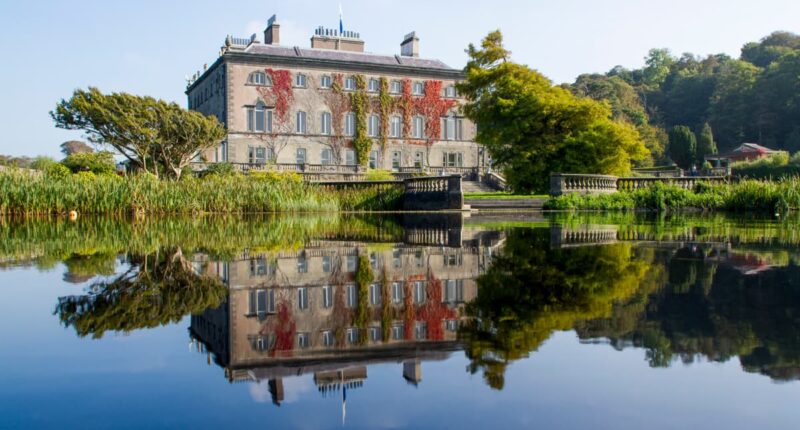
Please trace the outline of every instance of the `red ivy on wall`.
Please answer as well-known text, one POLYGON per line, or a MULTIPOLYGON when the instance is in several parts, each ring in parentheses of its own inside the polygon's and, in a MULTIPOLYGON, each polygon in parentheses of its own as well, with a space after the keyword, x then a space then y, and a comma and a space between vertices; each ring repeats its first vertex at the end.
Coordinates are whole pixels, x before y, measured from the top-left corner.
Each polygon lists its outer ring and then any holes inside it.
POLYGON ((426 322, 429 340, 440 341, 444 339, 444 329, 443 324, 446 319, 452 319, 456 318, 457 314, 455 310, 448 307, 442 300, 442 282, 431 273, 428 277, 426 288, 426 303, 417 310, 417 319, 426 322))
POLYGON ((289 119, 289 108, 294 99, 292 80, 291 73, 287 70, 280 69, 278 70, 268 68, 264 70, 269 76, 272 83, 271 87, 266 86, 258 87, 258 91, 266 103, 270 105, 274 105, 275 113, 278 121, 286 123, 289 119))
POLYGON ((425 128, 426 142, 429 146, 436 140, 440 139, 441 131, 441 117, 445 116, 450 109, 456 104, 455 100, 442 99, 442 82, 438 80, 429 80, 425 82, 424 96, 415 100, 416 108, 417 112, 424 116, 425 122, 425 128))
POLYGON ((277 314, 269 319, 262 328, 259 335, 267 335, 270 333, 274 333, 276 337, 274 346, 270 348, 268 352, 271 357, 280 356, 290 356, 294 348, 295 322, 290 309, 290 303, 285 300, 281 300, 277 306, 277 314))

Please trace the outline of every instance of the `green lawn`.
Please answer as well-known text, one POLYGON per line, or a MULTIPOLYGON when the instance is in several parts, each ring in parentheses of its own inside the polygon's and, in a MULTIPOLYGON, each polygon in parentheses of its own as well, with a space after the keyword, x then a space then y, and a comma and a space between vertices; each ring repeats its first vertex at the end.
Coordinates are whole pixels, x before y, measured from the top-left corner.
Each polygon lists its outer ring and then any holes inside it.
POLYGON ((464 194, 464 198, 467 199, 519 199, 542 198, 548 198, 548 195, 536 195, 514 194, 507 192, 468 192, 464 194))

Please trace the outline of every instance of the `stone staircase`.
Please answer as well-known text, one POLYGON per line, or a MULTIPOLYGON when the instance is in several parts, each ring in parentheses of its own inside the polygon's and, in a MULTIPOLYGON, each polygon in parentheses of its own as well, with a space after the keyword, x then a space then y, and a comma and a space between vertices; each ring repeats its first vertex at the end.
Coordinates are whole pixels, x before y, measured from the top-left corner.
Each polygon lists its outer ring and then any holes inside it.
POLYGON ((496 199, 465 199, 465 206, 468 205, 470 210, 485 211, 500 211, 504 210, 511 211, 541 211, 546 198, 508 199, 498 198, 496 199))
POLYGON ((482 182, 478 181, 462 181, 462 191, 465 193, 474 193, 479 192, 484 193, 488 193, 497 191, 497 190, 486 184, 482 182))

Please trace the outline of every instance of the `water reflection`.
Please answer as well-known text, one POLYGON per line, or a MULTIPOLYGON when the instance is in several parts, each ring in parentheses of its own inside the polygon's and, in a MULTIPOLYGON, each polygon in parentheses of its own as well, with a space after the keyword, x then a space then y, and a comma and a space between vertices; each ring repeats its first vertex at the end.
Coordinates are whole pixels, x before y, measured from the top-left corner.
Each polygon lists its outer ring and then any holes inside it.
POLYGON ((410 215, 400 217, 213 218, 141 220, 88 219, 75 222, 0 221, 0 266, 62 267, 65 281, 82 285, 82 294, 62 295, 54 307, 58 319, 80 336, 99 337, 109 332, 125 332, 175 323, 190 314, 189 335, 193 347, 218 366, 227 381, 264 383, 276 405, 286 399, 285 379, 310 373, 321 396, 344 398, 347 391, 367 385, 370 365, 381 363, 402 363, 396 375, 411 384, 422 383, 424 363, 463 354, 468 360, 467 372, 481 375, 488 386, 503 390, 508 365, 533 355, 556 331, 574 331, 584 343, 606 343, 617 349, 638 348, 651 367, 668 367, 676 363, 739 360, 743 369, 781 381, 800 379, 800 251, 800 229, 796 219, 774 222, 713 217, 644 218, 630 215, 559 217, 531 221, 450 216, 410 215))

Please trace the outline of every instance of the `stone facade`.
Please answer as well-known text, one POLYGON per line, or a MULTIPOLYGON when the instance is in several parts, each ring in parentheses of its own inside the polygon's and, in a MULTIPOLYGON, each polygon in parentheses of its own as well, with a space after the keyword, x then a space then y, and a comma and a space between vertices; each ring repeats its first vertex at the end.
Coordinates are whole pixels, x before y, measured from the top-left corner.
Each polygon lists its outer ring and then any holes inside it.
MULTIPOLYGON (((459 107, 463 102, 453 87, 462 77, 462 72, 437 61, 418 58, 419 40, 414 33, 407 35, 402 44, 403 55, 387 56, 363 53, 364 42, 352 31, 340 36, 336 31, 319 28, 312 39, 312 48, 285 47, 272 43, 262 43, 254 36, 248 39, 227 38, 216 62, 191 79, 187 88, 189 108, 218 118, 228 130, 227 139, 217 148, 206 152, 202 158, 208 162, 230 162, 244 169, 278 168, 282 170, 306 171, 305 165, 318 166, 331 171, 360 171, 351 140, 355 125, 348 127, 348 120, 356 123, 349 109, 342 114, 343 118, 332 117, 334 109, 330 102, 331 82, 339 74, 345 82, 360 74, 368 84, 367 93, 370 99, 365 130, 373 142, 368 160, 360 160, 363 167, 392 170, 396 172, 459 173, 475 170, 488 164, 483 151, 474 141, 476 128, 460 111, 459 107), (410 81, 412 89, 411 99, 420 104, 426 85, 441 85, 441 99, 454 106, 438 118, 442 131, 436 136, 430 136, 425 123, 431 116, 416 111, 410 121, 397 109, 393 109, 388 120, 380 118, 376 82, 383 78, 389 82, 392 100, 402 97, 397 90, 410 81), (279 122, 275 102, 263 95, 276 90, 269 73, 273 71, 287 71, 292 81, 291 93, 293 100, 288 108, 288 122, 279 122), (342 132, 337 134, 337 120, 342 132), (381 125, 373 128, 371 120, 381 125), (399 120, 403 124, 391 126, 399 120), (382 135, 386 145, 380 143, 382 135)), ((279 26, 272 18, 265 32, 265 41, 279 41, 279 26)), ((346 98, 354 90, 345 84, 343 94, 346 98)))

